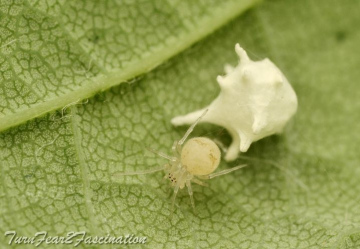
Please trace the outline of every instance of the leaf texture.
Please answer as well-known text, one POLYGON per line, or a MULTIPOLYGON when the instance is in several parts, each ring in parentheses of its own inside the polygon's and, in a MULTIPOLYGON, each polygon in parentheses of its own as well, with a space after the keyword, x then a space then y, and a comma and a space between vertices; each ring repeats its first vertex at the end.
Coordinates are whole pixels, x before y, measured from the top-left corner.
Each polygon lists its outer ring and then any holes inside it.
MULTIPOLYGON (((133 81, 113 87, 106 91, 78 101, 40 118, 24 118, 27 122, 0 133, 1 182, 0 193, 0 231, 16 230, 19 235, 30 236, 36 232, 46 230, 53 236, 83 230, 94 236, 135 234, 148 237, 146 245, 133 245, 139 248, 357 248, 360 242, 359 158, 357 145, 360 143, 358 85, 360 58, 360 33, 356 28, 360 23, 360 3, 351 0, 339 1, 332 0, 306 1, 274 0, 265 2, 232 21, 198 43, 147 73, 143 70, 136 71, 147 45, 142 49, 132 43, 146 31, 133 34, 135 38, 126 38, 128 50, 111 40, 114 36, 104 30, 127 34, 110 20, 101 22, 98 30, 97 16, 103 16, 102 8, 115 9, 111 4, 93 7, 93 12, 70 14, 80 2, 46 5, 41 2, 27 3, 26 13, 34 19, 45 16, 54 23, 61 11, 63 24, 54 27, 65 27, 71 39, 62 56, 70 64, 59 71, 59 81, 52 90, 26 104, 11 104, 11 98, 5 95, 3 121, 17 113, 34 110, 42 103, 50 103, 47 98, 60 98, 90 84, 100 75, 134 67, 133 72, 122 79, 138 76, 133 81), (170 202, 171 188, 162 179, 163 173, 139 176, 113 177, 113 173, 149 169, 167 162, 145 151, 148 147, 168 153, 173 142, 184 134, 187 127, 173 128, 168 120, 177 115, 183 114, 206 105, 219 93, 215 75, 222 74, 224 63, 238 63, 233 47, 236 42, 240 43, 253 59, 270 58, 282 70, 294 87, 299 99, 299 111, 283 135, 270 137, 254 143, 248 152, 232 163, 221 162, 221 170, 246 162, 250 166, 238 171, 209 181, 209 187, 194 186, 194 194, 197 212, 193 213, 186 190, 180 193, 176 201, 176 211, 170 219, 170 202), (85 70, 91 58, 97 58, 89 71, 79 73, 79 80, 74 80, 74 71, 70 71, 68 86, 62 76, 86 54, 76 70, 85 70), (97 43, 88 40, 96 30, 100 33, 97 43)), ((208 11, 216 11, 200 0, 198 9, 189 4, 187 11, 170 12, 166 19, 171 27, 167 32, 176 32, 176 22, 193 23, 208 11)), ((35 87, 30 84, 50 84, 50 74, 39 75, 39 81, 27 84, 24 79, 15 73, 1 85, 6 88, 10 85, 31 92, 35 87)), ((207 136, 229 144, 229 135, 219 127, 201 124, 194 131, 193 136, 207 136)), ((19 46, 14 43, 2 48, 4 69, 12 60, 21 65, 20 54, 35 60, 41 55, 15 51, 19 46)), ((60 108, 50 106, 32 117, 60 108)), ((2 8, 4 14, 18 11, 2 8)), ((179 52, 175 50, 160 62, 179 52)), ((4 246, 10 238, 2 236, 4 246)), ((25 29, 19 20, 18 29, 25 29)), ((166 36, 166 27, 160 34, 166 36)), ((62 55, 56 51, 53 57, 62 55)), ((49 67, 56 62, 48 62, 49 67)))

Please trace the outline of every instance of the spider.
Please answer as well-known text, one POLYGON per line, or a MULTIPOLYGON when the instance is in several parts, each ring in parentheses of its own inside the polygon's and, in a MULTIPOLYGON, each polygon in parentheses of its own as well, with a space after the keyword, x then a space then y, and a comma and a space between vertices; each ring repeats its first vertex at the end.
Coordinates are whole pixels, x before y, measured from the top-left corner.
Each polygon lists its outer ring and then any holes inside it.
POLYGON ((183 189, 186 185, 193 210, 195 211, 195 206, 191 184, 192 182, 202 186, 207 186, 207 184, 201 180, 206 180, 230 173, 246 166, 246 164, 238 166, 215 173, 213 173, 219 165, 221 157, 221 153, 217 144, 208 138, 204 137, 195 137, 190 139, 185 143, 186 140, 200 120, 206 114, 208 110, 205 110, 201 116, 191 125, 182 138, 178 141, 174 141, 172 148, 172 156, 148 148, 148 150, 157 155, 168 160, 170 162, 162 166, 147 170, 132 172, 123 172, 115 174, 119 176, 140 175, 154 173, 160 171, 165 171, 165 175, 164 178, 169 180, 171 185, 174 189, 171 203, 171 213, 173 212, 175 200, 179 189, 183 189))

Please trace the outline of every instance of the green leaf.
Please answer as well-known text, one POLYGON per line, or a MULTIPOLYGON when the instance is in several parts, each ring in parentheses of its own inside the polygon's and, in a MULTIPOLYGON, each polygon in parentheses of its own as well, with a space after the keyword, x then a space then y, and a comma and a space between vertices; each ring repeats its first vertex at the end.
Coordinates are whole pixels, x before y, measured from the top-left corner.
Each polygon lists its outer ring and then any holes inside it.
MULTIPOLYGON (((0 233, 15 229, 19 236, 33 236, 36 231, 48 231, 50 236, 63 236, 70 231, 85 231, 92 236, 122 236, 129 234, 148 237, 145 248, 360 248, 360 201, 358 180, 360 176, 358 149, 360 142, 359 120, 360 34, 357 28, 360 24, 360 2, 349 0, 325 0, 311 1, 272 0, 265 2, 234 20, 177 56, 180 51, 240 13, 251 2, 235 1, 205 1, 168 3, 152 1, 150 6, 128 2, 116 7, 112 1, 81 5, 79 1, 49 4, 20 2, 9 7, 2 3, 0 21, 2 44, 10 42, 2 37, 8 33, 17 37, 17 41, 1 48, 1 70, 0 105, 2 110, 0 135, 1 182, 0 193, 0 233), (115 172, 128 172, 156 167, 167 162, 145 151, 146 146, 168 153, 174 140, 183 135, 187 127, 172 127, 169 121, 173 117, 207 105, 219 92, 215 77, 223 72, 223 64, 238 62, 233 48, 236 42, 240 43, 253 59, 270 58, 285 74, 298 94, 299 110, 283 135, 269 137, 253 144, 248 152, 232 163, 222 162, 219 168, 224 169, 246 162, 249 167, 209 181, 209 187, 193 186, 197 213, 192 212, 187 192, 181 191, 176 201, 176 212, 169 218, 171 189, 161 173, 138 176, 112 177, 115 172), (159 22, 156 27, 144 17, 152 5, 156 11, 148 14, 159 22), (134 77, 138 78, 91 97, 96 92, 134 77), (146 41, 146 35, 157 34, 152 43, 140 45, 139 41, 146 41), (112 17, 112 11, 120 16, 127 14, 122 23, 112 17), (173 47, 165 42, 167 38, 180 45, 173 47), (123 43, 117 35, 123 34, 123 43), (158 68, 147 72, 161 62, 158 68), (33 118, 48 112, 46 116, 33 118)), ((207 136, 229 144, 229 135, 220 127, 200 124, 191 136, 207 136)), ((1 236, 1 244, 8 243, 9 237, 1 236)))
POLYGON ((219 4, 215 1, 173 1, 168 3, 161 1, 131 1, 120 3, 113 1, 71 1, 64 3, 29 3, 25 0, 16 2, 2 3, 0 25, 2 30, 1 39, 2 58, 0 62, 2 75, 0 79, 3 83, 0 89, 1 98, 0 131, 83 99, 149 71, 238 15, 258 0, 226 0, 219 4))

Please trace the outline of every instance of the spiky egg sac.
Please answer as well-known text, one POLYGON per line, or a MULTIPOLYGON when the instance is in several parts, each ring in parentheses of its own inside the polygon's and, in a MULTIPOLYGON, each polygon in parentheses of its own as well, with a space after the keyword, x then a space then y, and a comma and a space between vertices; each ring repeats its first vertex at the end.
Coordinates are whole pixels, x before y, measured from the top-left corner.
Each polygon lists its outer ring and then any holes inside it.
POLYGON ((173 125, 180 125, 191 124, 208 108, 208 114, 202 118, 200 122, 207 122, 224 127, 228 131, 232 138, 232 142, 227 151, 225 156, 225 160, 230 161, 236 159, 239 152, 246 152, 252 143, 269 135, 281 133, 288 122, 296 112, 298 103, 296 94, 286 78, 276 65, 267 58, 260 61, 252 61, 248 56, 245 50, 237 43, 234 48, 239 58, 239 62, 237 66, 233 67, 229 65, 225 66, 226 76, 217 76, 217 80, 220 87, 220 93, 217 97, 210 105, 206 107, 183 116, 174 117, 171 121, 173 125))

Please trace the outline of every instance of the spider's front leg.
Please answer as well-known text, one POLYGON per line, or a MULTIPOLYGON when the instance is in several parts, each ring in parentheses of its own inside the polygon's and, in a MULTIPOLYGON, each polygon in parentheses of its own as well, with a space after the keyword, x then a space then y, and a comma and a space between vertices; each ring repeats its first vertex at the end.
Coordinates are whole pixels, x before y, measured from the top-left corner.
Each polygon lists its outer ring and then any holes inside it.
POLYGON ((188 180, 186 180, 186 185, 188 189, 189 197, 190 195, 191 204, 195 213, 196 209, 195 211, 195 205, 194 201, 192 188, 191 186, 191 182, 188 178, 188 180))
POLYGON ((174 190, 171 203, 171 215, 174 211, 175 200, 179 189, 180 184, 178 183, 177 183, 174 188, 174 190))
POLYGON ((190 179, 195 183, 202 186, 208 187, 208 184, 204 182, 199 180, 200 179, 194 178, 190 179))

